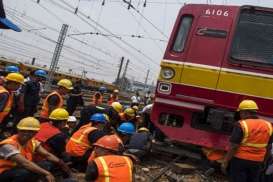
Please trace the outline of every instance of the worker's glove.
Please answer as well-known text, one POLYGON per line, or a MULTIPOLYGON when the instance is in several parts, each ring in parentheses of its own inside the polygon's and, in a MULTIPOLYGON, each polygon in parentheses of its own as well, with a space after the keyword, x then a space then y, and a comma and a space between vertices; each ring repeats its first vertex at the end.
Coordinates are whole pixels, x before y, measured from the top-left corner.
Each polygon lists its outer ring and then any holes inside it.
POLYGON ((72 172, 68 166, 64 161, 60 159, 58 163, 59 166, 67 175, 71 176, 72 172))

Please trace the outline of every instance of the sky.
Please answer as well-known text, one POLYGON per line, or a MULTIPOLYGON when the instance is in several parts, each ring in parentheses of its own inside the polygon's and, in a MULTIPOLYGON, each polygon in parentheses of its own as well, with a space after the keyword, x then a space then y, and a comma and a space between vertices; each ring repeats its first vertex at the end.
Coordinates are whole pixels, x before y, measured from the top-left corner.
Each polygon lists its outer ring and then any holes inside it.
POLYGON ((7 30, 0 30, 0 56, 15 59, 18 61, 30 63, 35 56, 37 65, 46 65, 49 67, 62 25, 66 23, 69 27, 58 65, 59 69, 64 72, 72 71, 73 74, 81 75, 83 71, 87 71, 87 77, 110 82, 115 80, 120 62, 121 57, 124 57, 125 62, 129 60, 128 68, 126 76, 130 79, 143 82, 149 69, 148 84, 155 83, 160 69, 160 65, 167 43, 170 34, 178 12, 184 3, 215 4, 240 5, 256 5, 268 7, 273 7, 273 0, 165 0, 146 0, 146 7, 144 7, 145 0, 131 0, 134 8, 128 9, 128 4, 120 0, 40 0, 39 4, 36 0, 4 0, 7 17, 15 22, 23 31, 19 33, 7 30))

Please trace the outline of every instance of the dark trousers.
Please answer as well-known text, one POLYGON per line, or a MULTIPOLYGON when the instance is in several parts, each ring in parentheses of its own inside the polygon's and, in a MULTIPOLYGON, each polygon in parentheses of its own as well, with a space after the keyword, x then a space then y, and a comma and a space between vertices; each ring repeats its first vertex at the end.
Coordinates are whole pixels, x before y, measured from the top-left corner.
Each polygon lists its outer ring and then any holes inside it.
MULTIPOLYGON (((38 174, 34 173, 24 168, 20 167, 15 167, 0 174, 0 181, 3 182, 36 182, 41 178, 43 177, 38 174)), ((43 168, 43 169, 48 170, 50 169, 51 165, 49 162, 43 161, 45 162, 40 162, 38 165, 43 168)))
POLYGON ((259 178, 261 174, 262 168, 262 162, 258 162, 240 159, 235 157, 231 159, 229 167, 229 181, 232 182, 260 182, 259 178))

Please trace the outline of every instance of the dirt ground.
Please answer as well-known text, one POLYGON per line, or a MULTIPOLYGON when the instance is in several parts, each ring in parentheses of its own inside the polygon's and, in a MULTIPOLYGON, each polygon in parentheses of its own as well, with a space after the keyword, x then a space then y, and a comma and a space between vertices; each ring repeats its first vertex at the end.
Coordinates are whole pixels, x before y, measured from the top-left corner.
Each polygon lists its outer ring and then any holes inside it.
MULTIPOLYGON (((171 159, 162 158, 157 156, 152 156, 145 160, 139 163, 134 166, 135 171, 134 176, 136 182, 151 182, 155 181, 160 182, 227 182, 227 178, 220 173, 221 172, 216 172, 207 176, 206 170, 200 169, 200 166, 198 166, 198 162, 193 162, 189 160, 181 161, 171 164, 171 159), (164 169, 166 172, 161 176, 157 179, 155 179, 164 169), (166 167, 169 167, 167 171, 166 169, 166 167)), ((80 182, 84 182, 84 174, 80 173, 82 174, 77 174, 77 180, 80 182)))

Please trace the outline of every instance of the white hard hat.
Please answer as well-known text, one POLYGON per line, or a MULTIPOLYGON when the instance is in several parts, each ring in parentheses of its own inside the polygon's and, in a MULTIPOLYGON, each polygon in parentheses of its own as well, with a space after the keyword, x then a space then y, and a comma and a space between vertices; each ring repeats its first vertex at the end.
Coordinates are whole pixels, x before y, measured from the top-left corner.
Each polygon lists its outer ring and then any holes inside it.
POLYGON ((69 116, 68 120, 66 121, 71 122, 76 122, 77 120, 75 116, 69 116))

